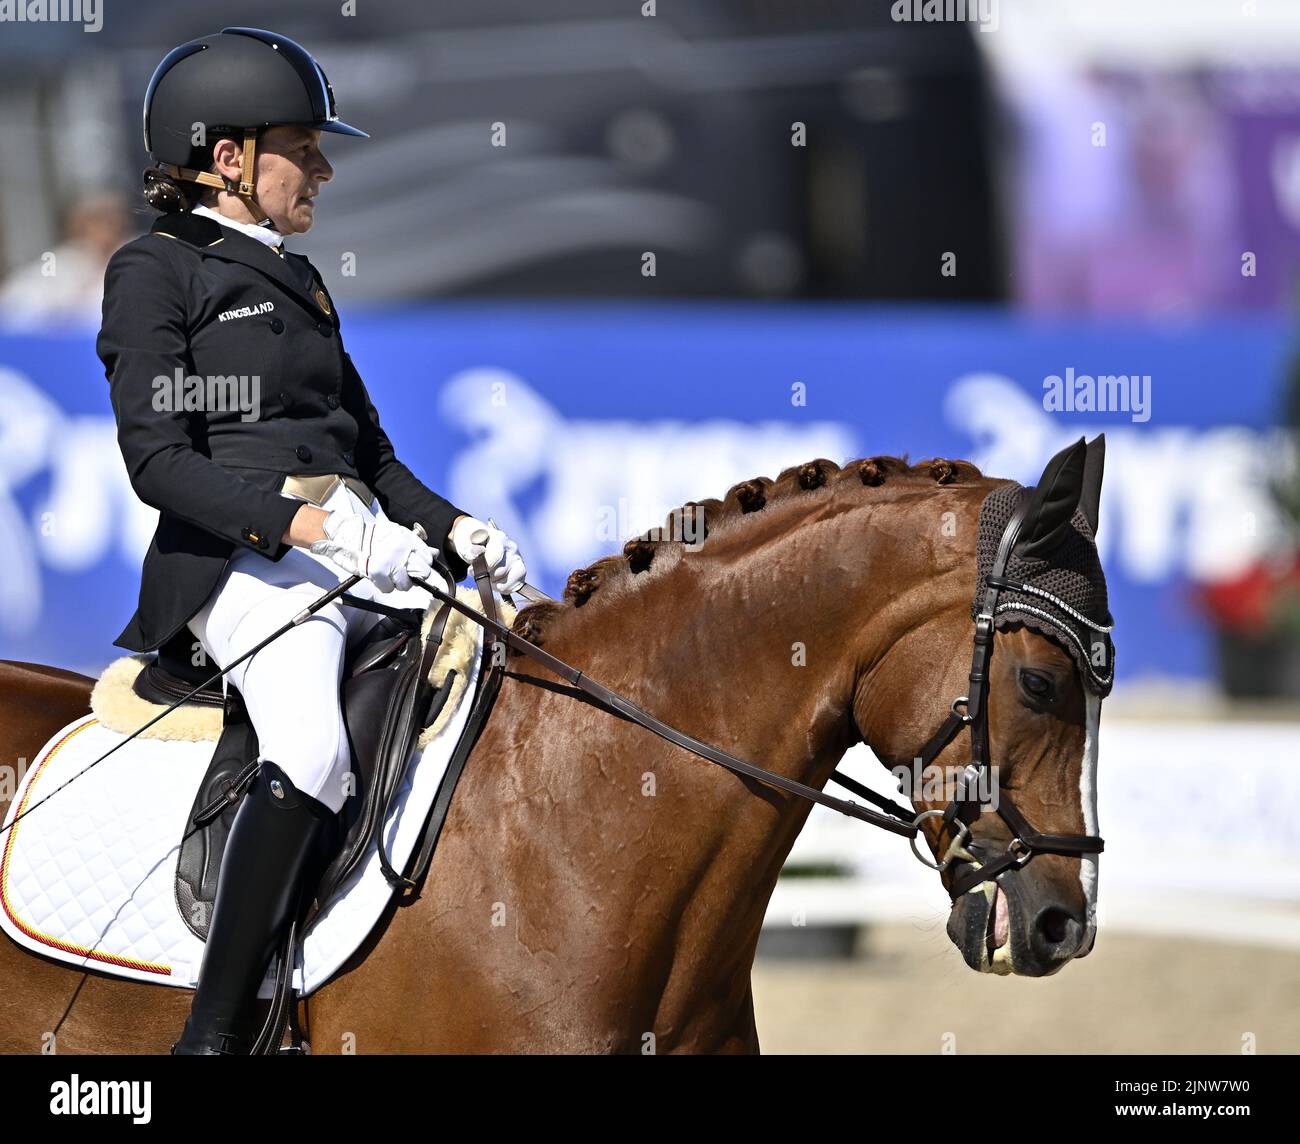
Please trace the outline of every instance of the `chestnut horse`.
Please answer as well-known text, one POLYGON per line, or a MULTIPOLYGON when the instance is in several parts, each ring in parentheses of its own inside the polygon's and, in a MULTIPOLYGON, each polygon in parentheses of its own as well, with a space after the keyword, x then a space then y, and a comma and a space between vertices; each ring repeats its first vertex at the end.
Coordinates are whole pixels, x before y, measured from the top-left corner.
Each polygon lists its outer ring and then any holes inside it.
MULTIPOLYGON (((299 1006, 313 1052, 757 1052, 750 976, 766 905, 811 804, 708 763, 589 703, 525 679, 555 680, 529 660, 513 655, 493 713, 467 764, 421 893, 402 908, 393 903, 366 943, 335 978, 299 1006)), ((522 609, 514 629, 687 733, 783 775, 820 789, 847 748, 863 739, 888 768, 907 767, 965 689, 971 651, 977 520, 984 497, 999 484, 966 462, 874 458, 838 466, 822 459, 735 486, 723 501, 702 501, 706 540, 640 540, 572 576, 564 600, 522 609)), ((992 759, 1021 811, 1042 833, 1095 833, 1096 700, 1087 698, 1074 660, 1051 640, 1016 626, 997 632, 988 694, 992 759), (1025 695, 1025 672, 1054 682, 1051 702, 1025 695)), ((130 981, 44 959, 3 938, 0 948, 0 1050, 15 1052, 166 1053, 185 1022, 191 991, 130 981)), ((1090 950, 1095 933, 1096 856, 1040 854, 954 902, 947 931, 971 968, 1041 977, 1090 950)), ((56 730, 87 711, 92 680, 50 667, 0 662, 0 723, 6 764, 31 758, 56 730)), ((1006 845, 1008 828, 989 812, 974 822, 972 844, 1006 845)), ((949 774, 970 757, 960 737, 937 760, 949 774)), ((933 853, 942 843, 932 818, 924 826, 933 853)))

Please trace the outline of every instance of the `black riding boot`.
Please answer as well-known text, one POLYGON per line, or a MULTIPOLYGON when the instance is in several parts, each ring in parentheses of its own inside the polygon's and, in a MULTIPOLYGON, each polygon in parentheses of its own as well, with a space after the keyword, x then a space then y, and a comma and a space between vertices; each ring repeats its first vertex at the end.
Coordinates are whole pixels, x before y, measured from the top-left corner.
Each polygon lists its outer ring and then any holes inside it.
POLYGON ((184 1032, 171 1050, 174 1055, 206 1054, 248 1055, 255 1030, 250 1028, 258 988, 300 897, 304 874, 321 872, 319 847, 322 834, 335 816, 322 802, 299 791, 276 764, 265 760, 237 812, 225 848, 196 991, 184 1032))

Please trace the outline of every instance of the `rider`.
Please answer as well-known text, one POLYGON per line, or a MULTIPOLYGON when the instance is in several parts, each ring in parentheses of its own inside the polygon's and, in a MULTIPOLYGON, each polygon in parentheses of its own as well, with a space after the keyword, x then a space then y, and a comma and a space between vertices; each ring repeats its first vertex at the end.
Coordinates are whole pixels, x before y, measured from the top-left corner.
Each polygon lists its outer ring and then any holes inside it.
MULTIPOLYGON (((217 666, 232 662, 353 572, 365 575, 352 594, 403 608, 425 604, 411 577, 431 578, 439 550, 456 577, 484 554, 497 590, 515 592, 526 574, 516 546, 499 530, 461 511, 425 486, 398 459, 342 341, 335 307, 310 261, 283 248, 284 237, 311 229, 316 195, 333 170, 319 149, 320 132, 368 137, 337 118, 331 87, 312 55, 286 36, 257 29, 230 28, 174 48, 157 67, 144 100, 144 143, 157 166, 145 171, 144 197, 161 214, 150 233, 119 249, 108 266, 98 351, 107 371, 120 445, 134 491, 161 516, 143 566, 139 608, 115 644, 141 652, 192 639, 217 666)), ((253 1001, 278 939, 297 905, 319 837, 350 795, 351 754, 338 702, 343 658, 379 617, 336 600, 229 672, 259 737, 259 774, 239 807, 228 838, 192 1009, 174 1054, 247 1054, 253 1001)))

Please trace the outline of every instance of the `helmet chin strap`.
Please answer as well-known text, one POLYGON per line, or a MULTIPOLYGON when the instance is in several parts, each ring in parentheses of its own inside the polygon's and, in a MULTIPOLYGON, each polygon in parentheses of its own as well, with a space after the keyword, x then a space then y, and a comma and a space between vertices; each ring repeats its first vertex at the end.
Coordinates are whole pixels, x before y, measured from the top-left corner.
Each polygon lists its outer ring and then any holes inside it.
POLYGON ((234 182, 222 176, 206 171, 199 171, 167 163, 159 163, 159 168, 173 178, 197 183, 234 193, 243 201, 253 216, 254 223, 260 225, 268 221, 269 217, 261 208, 255 197, 253 179, 257 130, 247 127, 244 131, 243 153, 239 182, 234 182))

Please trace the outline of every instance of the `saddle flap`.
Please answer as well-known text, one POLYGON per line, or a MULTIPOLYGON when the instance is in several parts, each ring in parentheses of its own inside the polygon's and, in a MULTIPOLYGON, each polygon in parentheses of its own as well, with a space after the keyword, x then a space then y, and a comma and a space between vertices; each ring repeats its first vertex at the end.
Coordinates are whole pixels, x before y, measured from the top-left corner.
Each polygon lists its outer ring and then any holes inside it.
MULTIPOLYGON (((258 768, 259 741, 238 690, 232 687, 226 697, 217 692, 216 701, 225 704, 223 729, 186 821, 176 876, 176 901, 186 925, 195 935, 205 940, 225 844, 241 799, 258 768)), ((388 700, 404 669, 403 649, 409 644, 420 647, 410 620, 389 617, 374 626, 364 641, 349 655, 351 676, 344 681, 342 699, 346 713, 352 711, 352 721, 364 729, 365 741, 378 740, 389 712, 388 700)), ((163 694, 153 702, 173 702, 192 687, 155 661, 142 670, 134 686, 145 699, 159 683, 144 678, 153 668, 155 679, 162 679, 163 694)), ((343 831, 358 816, 361 797, 350 798, 340 816, 343 831)), ((361 771, 373 766, 374 748, 353 754, 361 771)), ((334 843, 318 869, 334 857, 340 832, 329 834, 334 843)), ((358 778, 358 791, 363 795, 370 784, 365 776, 358 778)), ((192 701, 209 702, 201 691, 192 701)))
POLYGON ((225 711, 225 724, 185 824, 176 874, 176 900, 183 922, 195 935, 205 940, 216 892, 217 879, 227 837, 232 826, 240 798, 257 769, 258 739, 238 692, 232 689, 225 711))
MULTIPOLYGON (((397 802, 420 734, 434 723, 462 677, 451 668, 437 687, 430 682, 430 670, 443 640, 451 609, 445 604, 432 620, 427 639, 420 639, 421 612, 388 614, 347 657, 340 697, 345 727, 352 753, 355 788, 336 818, 314 866, 306 910, 305 924, 327 905, 375 841, 379 842, 380 867, 391 886, 405 881, 392 866, 381 831, 397 802)), ((225 726, 189 815, 176 876, 176 900, 188 929, 204 940, 225 845, 240 800, 257 771, 259 750, 256 734, 238 691, 232 688, 227 702, 225 726)))
MULTIPOLYGON (((435 618, 425 642, 417 638, 405 639, 383 666, 346 680, 343 689, 344 721, 351 745, 358 788, 344 808, 342 824, 345 831, 344 844, 318 885, 318 898, 326 900, 351 872, 381 830, 402 780, 419 732, 431 722, 454 686, 455 672, 450 672, 437 690, 429 683, 428 671, 442 640, 450 610, 444 606, 435 618)), ((383 845, 379 846, 381 862, 390 881, 398 875, 387 866, 383 845)))

